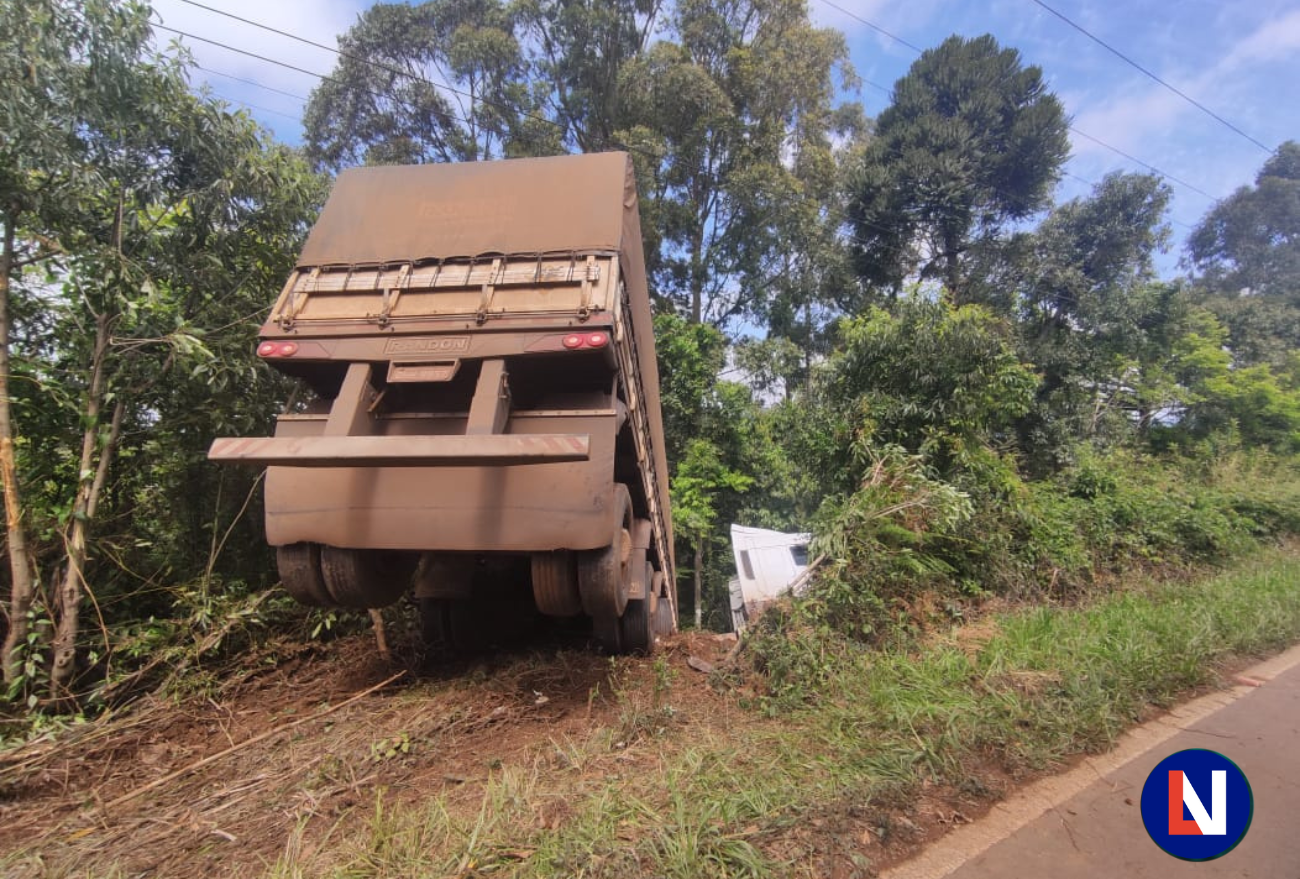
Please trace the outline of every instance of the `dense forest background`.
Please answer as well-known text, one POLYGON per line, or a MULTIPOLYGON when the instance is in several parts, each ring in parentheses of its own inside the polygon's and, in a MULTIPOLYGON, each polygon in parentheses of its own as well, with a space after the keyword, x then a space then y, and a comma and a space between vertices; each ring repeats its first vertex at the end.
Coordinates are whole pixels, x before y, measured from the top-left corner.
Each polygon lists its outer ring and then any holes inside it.
POLYGON ((706 626, 724 626, 729 522, 813 532, 826 562, 807 619, 867 642, 921 612, 952 617, 987 594, 1068 598, 1096 588, 1122 568, 1216 560, 1300 525, 1292 467, 1300 436, 1300 143, 1280 143, 1250 184, 1213 206, 1186 242, 1180 277, 1158 277, 1153 257, 1171 244, 1168 185, 1153 175, 1111 173, 1082 198, 1052 203, 1068 150, 1068 117, 1039 70, 990 36, 951 38, 921 54, 875 120, 849 99, 857 83, 842 36, 811 24, 804 0, 452 0, 372 6, 339 41, 339 64, 310 97, 303 149, 277 144, 247 115, 189 85, 187 56, 154 35, 147 5, 103 0, 0 0, 0 465, 6 508, 3 671, 10 703, 33 711, 99 702, 177 645, 213 645, 241 629, 278 623, 318 632, 335 618, 265 598, 275 569, 262 540, 257 475, 207 465, 203 454, 213 436, 264 433, 292 389, 255 359, 254 336, 338 170, 359 163, 443 162, 622 148, 634 156, 653 293, 684 611, 706 626))

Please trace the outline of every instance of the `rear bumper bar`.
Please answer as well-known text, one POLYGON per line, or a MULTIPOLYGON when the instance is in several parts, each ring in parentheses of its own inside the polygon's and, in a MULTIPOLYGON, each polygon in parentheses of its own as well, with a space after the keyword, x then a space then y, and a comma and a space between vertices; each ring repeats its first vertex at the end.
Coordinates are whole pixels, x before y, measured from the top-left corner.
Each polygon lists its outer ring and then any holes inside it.
POLYGON ((585 461, 591 456, 589 435, 549 434, 478 436, 452 435, 428 436, 385 436, 217 438, 208 452, 209 460, 225 463, 312 468, 341 467, 410 467, 495 465, 500 466, 585 461))

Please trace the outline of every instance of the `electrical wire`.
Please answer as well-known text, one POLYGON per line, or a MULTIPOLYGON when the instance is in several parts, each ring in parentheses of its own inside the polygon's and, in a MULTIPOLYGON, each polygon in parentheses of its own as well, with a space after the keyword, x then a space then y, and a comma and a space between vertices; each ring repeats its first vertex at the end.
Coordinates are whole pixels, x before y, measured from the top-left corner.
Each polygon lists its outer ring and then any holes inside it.
MULTIPOLYGON (((200 36, 156 23, 152 26, 184 38, 196 40, 248 57, 313 77, 323 81, 342 82, 336 78, 329 75, 316 72, 205 37, 200 36)), ((419 110, 414 105, 390 95, 368 89, 361 89, 367 93, 381 99, 391 100, 413 110, 419 110)), ((446 116, 464 124, 470 125, 469 121, 448 110, 446 116)), ((249 84, 274 91, 280 91, 253 80, 241 80, 249 84)))
POLYGON ((1058 18, 1069 26, 1104 48, 1143 74, 1262 150, 1274 155, 1275 150, 1262 143, 1204 105, 1169 83, 1145 67, 1041 0, 1031 0, 1037 5, 1058 18))
POLYGON ((266 107, 245 101, 241 99, 229 97, 214 90, 211 93, 213 97, 231 104, 237 104, 249 109, 281 116, 297 122, 301 122, 301 115, 295 115, 282 111, 266 107))
MULTIPOLYGON (((899 44, 911 49, 920 55, 923 51, 922 49, 857 14, 829 0, 820 0, 823 4, 863 24, 899 44)), ((190 0, 183 0, 184 3, 190 0)))
POLYGON ((1131 161, 1144 167, 1158 175, 1182 186, 1187 189, 1204 197, 1217 205, 1220 199, 1197 187, 1172 175, 1105 142, 1070 125, 1071 131, 1131 161))
POLYGON ((255 80, 245 78, 194 63, 194 68, 237 82, 255 87, 287 97, 306 103, 309 99, 305 96, 299 95, 270 86, 255 80))
MULTIPOLYGON (((345 51, 282 29, 192 0, 178 0, 183 3, 260 29, 334 54, 342 58, 359 62, 393 75, 420 82, 436 89, 440 89, 500 110, 515 112, 516 108, 483 98, 445 83, 437 83, 418 73, 401 69, 366 57, 345 51)), ((568 134, 568 127, 554 120, 528 112, 521 112, 523 117, 555 128, 562 135, 568 134)), ((617 143, 605 142, 604 146, 615 146, 621 149, 630 150, 628 146, 617 143)), ((647 157, 655 158, 643 152, 647 157)))
MULTIPOLYGON (((394 75, 422 82, 436 89, 442 89, 493 106, 499 105, 445 84, 435 83, 423 76, 371 60, 251 19, 192 0, 179 0, 184 3, 332 53, 340 57, 361 62, 394 75)), ((181 37, 200 41, 267 63, 275 65, 325 81, 338 82, 337 78, 310 70, 211 39, 156 23, 155 27, 181 37)), ((1071 127, 1071 130, 1164 177, 1214 201, 1208 193, 1071 127)), ((828 0, 820 1, 918 53, 924 50, 828 0)), ((308 99, 258 82, 211 69, 195 64, 198 68, 227 78, 303 101, 308 99)), ((553 120, 525 112, 524 117, 549 125, 564 135, 568 127, 553 120)), ((659 156, 624 144, 608 142, 604 145, 637 152, 654 160, 659 156)), ((232 102, 292 119, 290 114, 236 100, 232 102)), ((894 91, 869 80, 863 80, 869 85, 893 97, 894 91)), ((892 229, 867 221, 858 223, 888 232, 892 229)), ((867 243, 849 234, 848 238, 861 246, 867 243)), ((469 124, 469 120, 450 114, 457 121, 469 124)), ((366 90, 377 97, 390 97, 366 90)))
MULTIPOLYGON (((434 83, 421 75, 407 71, 331 47, 323 43, 193 0, 179 0, 186 4, 343 57, 364 63, 392 74, 420 81, 435 88, 443 88, 452 93, 485 103, 498 109, 510 109, 447 85, 434 83)), ((1207 192, 1071 126, 1070 130, 1132 162, 1137 164, 1214 202, 1219 200, 1207 192)), ((821 0, 822 3, 843 13, 918 53, 924 50, 829 0, 821 0)), ((313 73, 205 38, 188 35, 192 38, 202 40, 265 61, 275 63, 323 79, 332 79, 328 76, 313 73)), ((524 117, 552 126, 563 135, 567 133, 567 126, 550 119, 525 112, 524 117)), ((603 145, 636 152, 648 158, 659 159, 654 154, 619 143, 607 142, 603 145)), ((868 84, 887 93, 893 101, 893 91, 868 80, 863 80, 868 84)), ((175 29, 159 26, 173 33, 185 34, 175 29)))

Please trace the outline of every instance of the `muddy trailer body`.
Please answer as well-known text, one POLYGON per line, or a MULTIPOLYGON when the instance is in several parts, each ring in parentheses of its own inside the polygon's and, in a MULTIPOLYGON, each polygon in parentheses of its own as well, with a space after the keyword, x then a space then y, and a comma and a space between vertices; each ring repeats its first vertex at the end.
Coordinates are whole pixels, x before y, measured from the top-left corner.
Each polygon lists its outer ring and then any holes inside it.
POLYGON ((274 437, 216 439, 208 455, 215 461, 266 466, 266 540, 276 547, 282 583, 295 598, 308 604, 369 608, 387 606, 413 587, 431 639, 453 639, 457 608, 484 589, 483 574, 505 560, 526 571, 536 610, 557 617, 588 616, 599 643, 612 652, 650 652, 656 635, 676 628, 675 574, 657 371, 634 180, 626 153, 461 164, 362 168, 343 171, 259 336, 258 354, 271 366, 301 381, 308 394, 278 418, 274 437))

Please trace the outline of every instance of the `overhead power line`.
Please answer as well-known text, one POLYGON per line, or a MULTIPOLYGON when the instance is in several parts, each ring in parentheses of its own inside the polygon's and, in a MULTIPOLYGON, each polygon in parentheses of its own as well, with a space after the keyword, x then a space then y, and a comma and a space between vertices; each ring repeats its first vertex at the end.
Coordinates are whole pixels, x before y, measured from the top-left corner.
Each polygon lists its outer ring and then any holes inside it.
MULTIPOLYGON (((183 38, 197 40, 235 53, 325 81, 338 82, 336 78, 329 75, 316 72, 215 40, 186 32, 160 24, 153 24, 154 29, 163 30, 183 38)), ((305 101, 306 98, 272 88, 254 80, 247 80, 236 77, 231 77, 256 87, 263 88, 305 101)), ((376 97, 390 99, 402 104, 413 110, 418 108, 407 102, 367 89, 362 90, 376 97)), ((451 118, 469 125, 469 121, 449 111, 447 115, 451 118)), ((195 66, 210 72, 216 72, 196 64, 195 66)), ((227 76, 228 74, 217 74, 227 76)))
POLYGON ((248 109, 280 116, 300 123, 300 116, 283 111, 270 108, 236 98, 231 97, 214 91, 212 95, 217 98, 228 103, 240 105, 248 109))
POLYGON ((245 78, 211 68, 195 63, 194 68, 237 82, 281 95, 305 103, 309 101, 307 97, 276 88, 255 80, 245 78))
POLYGON ((863 24, 899 44, 911 49, 919 54, 923 52, 921 48, 911 43, 853 12, 829 0, 820 0, 823 4, 863 24))
MULTIPOLYGON (((446 83, 437 83, 416 72, 409 71, 359 55, 351 53, 279 28, 192 0, 179 0, 186 4, 334 54, 343 58, 365 64, 393 75, 422 83, 436 89, 440 89, 470 100, 472 105, 474 101, 503 110, 512 111, 516 109, 472 94, 446 83)), ((528 112, 521 112, 525 118, 554 127, 562 136, 568 133, 568 127, 554 120, 528 112)), ((624 144, 606 142, 604 146, 612 146, 627 150, 634 149, 624 144)), ((200 37, 191 37, 211 43, 216 42, 200 37)), ((180 33, 170 28, 163 28, 174 33, 180 33)))
POLYGON ((1240 136, 1266 152, 1273 154, 1274 150, 1245 132, 1195 99, 1183 92, 1125 54, 1041 0, 1031 0, 1037 5, 1107 50, 1154 81, 1192 105, 1240 136))
POLYGON ((1070 131, 1146 168, 1156 174, 1182 186, 1187 189, 1204 197, 1212 202, 1217 203, 1219 199, 1196 186, 1180 179, 1105 142, 1070 125, 1070 131))

